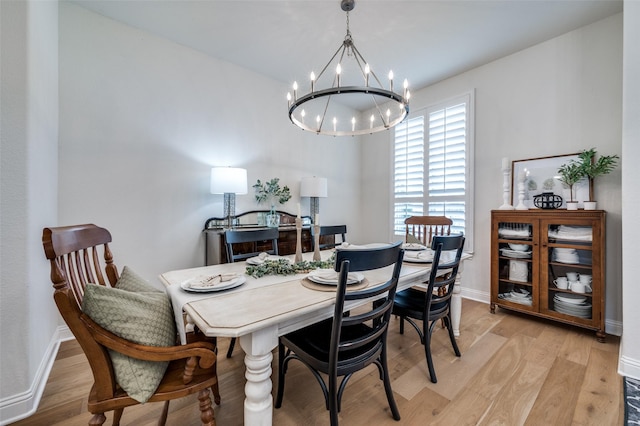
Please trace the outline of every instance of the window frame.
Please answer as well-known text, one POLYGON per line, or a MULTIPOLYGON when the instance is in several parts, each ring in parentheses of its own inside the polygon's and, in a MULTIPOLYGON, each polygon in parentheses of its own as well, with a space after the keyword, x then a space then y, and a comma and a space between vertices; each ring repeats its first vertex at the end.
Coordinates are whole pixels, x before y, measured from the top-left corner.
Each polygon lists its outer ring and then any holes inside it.
POLYGON ((475 154, 475 90, 472 89, 461 94, 417 108, 411 111, 406 120, 420 116, 424 116, 424 142, 423 147, 424 151, 423 166, 423 195, 418 197, 410 197, 396 198, 395 187, 395 131, 391 132, 390 157, 390 172, 391 180, 390 184, 391 198, 390 208, 391 226, 390 235, 392 240, 404 238, 404 234, 396 234, 395 229, 395 213, 396 203, 421 203, 425 213, 429 202, 428 174, 429 113, 439 110, 464 102, 467 106, 466 110, 465 149, 465 193, 463 197, 465 205, 465 252, 474 253, 474 186, 475 176, 474 172, 475 154))

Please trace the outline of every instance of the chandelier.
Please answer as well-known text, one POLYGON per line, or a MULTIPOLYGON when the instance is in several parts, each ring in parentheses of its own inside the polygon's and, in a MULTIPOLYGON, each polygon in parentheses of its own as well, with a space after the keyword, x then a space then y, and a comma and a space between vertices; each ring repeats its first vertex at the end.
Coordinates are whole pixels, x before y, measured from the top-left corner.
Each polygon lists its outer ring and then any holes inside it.
POLYGON ((346 35, 343 42, 333 56, 317 76, 311 71, 308 93, 303 93, 297 82, 293 82, 293 93, 287 93, 289 119, 303 130, 331 136, 352 136, 369 134, 389 129, 403 121, 408 114, 410 94, 406 78, 402 87, 402 93, 394 92, 393 72, 389 70, 386 88, 356 47, 349 29, 349 13, 355 6, 355 0, 341 0, 341 9, 346 12, 346 35))

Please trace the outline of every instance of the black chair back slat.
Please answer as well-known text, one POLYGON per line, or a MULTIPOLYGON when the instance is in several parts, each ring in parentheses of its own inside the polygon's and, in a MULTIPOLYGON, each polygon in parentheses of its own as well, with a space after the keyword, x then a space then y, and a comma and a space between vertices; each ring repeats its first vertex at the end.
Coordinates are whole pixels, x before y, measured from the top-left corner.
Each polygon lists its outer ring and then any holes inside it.
POLYGON ((277 228, 268 228, 266 229, 242 230, 230 230, 225 232, 225 239, 228 263, 232 263, 238 260, 242 260, 259 255, 263 251, 259 250, 253 250, 248 253, 238 253, 234 252, 234 244, 251 243, 255 243, 263 241, 270 241, 271 245, 271 249, 264 251, 270 254, 278 255, 278 240, 279 232, 277 228))

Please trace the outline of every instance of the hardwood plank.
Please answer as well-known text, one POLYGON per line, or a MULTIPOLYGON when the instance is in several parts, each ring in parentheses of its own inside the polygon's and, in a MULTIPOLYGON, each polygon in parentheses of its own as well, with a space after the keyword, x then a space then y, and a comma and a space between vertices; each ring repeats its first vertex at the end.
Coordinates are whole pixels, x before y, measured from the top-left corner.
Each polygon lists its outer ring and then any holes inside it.
POLYGON ((506 425, 519 425, 525 422, 537 395, 548 372, 547 368, 532 362, 524 362, 520 366, 506 386, 504 386, 493 401, 492 405, 480 424, 485 425, 501 424, 506 425))
POLYGON ((520 366, 520 364, 532 343, 533 338, 520 334, 515 334, 501 347, 486 365, 485 367, 480 370, 468 387, 475 391, 489 400, 493 400, 500 391, 512 378, 520 366))
POLYGON ((458 426, 477 425, 484 415, 484 414, 491 405, 491 401, 478 393, 466 387, 464 391, 459 394, 433 421, 427 424, 434 426, 449 426, 454 425, 458 426))
POLYGON ((567 425, 571 424, 573 408, 575 407, 578 395, 575 389, 578 389, 583 380, 585 372, 585 367, 577 363, 561 358, 556 358, 536 399, 528 419, 525 425, 567 425))
POLYGON ((602 425, 615 424, 619 414, 620 402, 623 397, 620 391, 623 385, 622 376, 610 373, 611 366, 617 366, 617 353, 592 347, 584 376, 584 381, 581 386, 574 414, 574 422, 580 424, 595 424, 602 425))

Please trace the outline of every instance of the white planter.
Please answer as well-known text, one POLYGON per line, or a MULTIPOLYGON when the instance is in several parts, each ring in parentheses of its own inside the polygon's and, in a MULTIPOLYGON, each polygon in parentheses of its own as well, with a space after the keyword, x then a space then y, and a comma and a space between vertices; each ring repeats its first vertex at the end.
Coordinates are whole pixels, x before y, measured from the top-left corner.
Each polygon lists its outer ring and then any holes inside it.
POLYGON ((568 210, 578 210, 578 202, 574 202, 576 201, 572 202, 566 202, 567 211, 568 210))
POLYGON ((596 210, 597 206, 597 202, 595 201, 585 201, 584 204, 584 210, 596 210))

